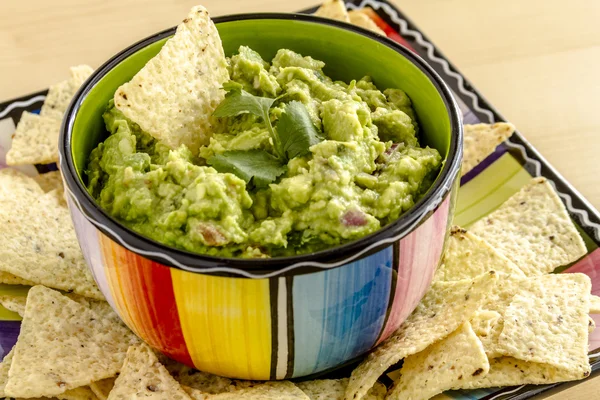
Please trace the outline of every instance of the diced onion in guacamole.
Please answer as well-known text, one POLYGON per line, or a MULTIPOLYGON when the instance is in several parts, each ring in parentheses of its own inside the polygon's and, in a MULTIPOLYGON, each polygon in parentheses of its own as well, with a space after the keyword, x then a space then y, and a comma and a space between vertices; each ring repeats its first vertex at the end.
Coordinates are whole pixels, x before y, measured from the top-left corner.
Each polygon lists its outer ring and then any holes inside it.
POLYGON ((227 61, 231 81, 225 85, 229 93, 215 114, 228 116, 219 118, 209 144, 200 148, 195 155, 185 145, 173 150, 144 132, 109 102, 104 118, 109 137, 91 152, 87 173, 89 192, 107 212, 132 230, 167 245, 201 254, 229 257, 280 257, 313 252, 345 243, 375 232, 402 215, 429 189, 441 168, 442 158, 436 149, 421 147, 415 113, 407 94, 396 88, 380 91, 368 76, 348 83, 332 80, 323 73, 324 63, 282 48, 269 64, 250 48, 243 46, 227 61), (250 110, 252 104, 260 104, 259 112, 250 110))

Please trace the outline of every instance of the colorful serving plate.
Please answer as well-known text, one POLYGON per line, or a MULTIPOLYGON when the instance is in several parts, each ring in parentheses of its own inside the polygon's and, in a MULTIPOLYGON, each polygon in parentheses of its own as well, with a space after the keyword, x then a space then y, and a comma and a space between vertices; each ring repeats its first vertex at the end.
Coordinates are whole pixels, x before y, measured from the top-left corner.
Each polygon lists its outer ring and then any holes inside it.
MULTIPOLYGON (((520 133, 516 132, 509 139, 496 148, 495 152, 462 177, 454 223, 466 228, 495 209, 534 177, 543 176, 550 180, 559 194, 586 243, 588 254, 574 264, 558 269, 557 273, 583 272, 592 278, 593 294, 600 295, 600 213, 573 188, 527 141, 520 133)), ((386 1, 368 0, 354 0, 346 3, 349 9, 366 8, 369 15, 386 33, 389 38, 406 46, 426 60, 438 73, 452 89, 462 111, 464 122, 468 124, 481 122, 491 123, 505 120, 479 93, 403 13, 386 1)), ((10 145, 11 137, 23 111, 39 111, 47 91, 42 91, 0 104, 0 169, 5 165, 5 154, 10 145)), ((458 399, 511 400, 530 398, 557 385, 526 385, 518 387, 449 392, 436 398, 458 399)), ((16 342, 20 325, 18 315, 0 307, 0 356, 6 354, 16 342)), ((600 369, 600 327, 589 337, 590 360, 593 372, 600 369)), ((29 174, 43 173, 55 169, 55 165, 38 165, 21 168, 29 174)), ((0 285, 0 293, 26 293, 26 288, 11 287, 7 285, 0 285)), ((332 377, 348 376, 352 365, 328 374, 332 377)), ((600 326, 600 315, 593 315, 596 324, 600 326)), ((399 367, 391 367, 388 375, 393 375, 399 367)), ((384 376, 382 382, 391 383, 389 376, 384 376)), ((313 9, 302 12, 310 13, 313 9)))

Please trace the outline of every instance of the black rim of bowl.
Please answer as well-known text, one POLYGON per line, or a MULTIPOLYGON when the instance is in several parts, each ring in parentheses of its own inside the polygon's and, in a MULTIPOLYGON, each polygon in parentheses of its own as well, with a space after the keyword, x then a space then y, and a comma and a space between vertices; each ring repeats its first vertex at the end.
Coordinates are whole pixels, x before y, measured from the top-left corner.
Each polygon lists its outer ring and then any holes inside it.
MULTIPOLYGON (((67 110, 62 124, 59 148, 64 178, 68 187, 81 207, 80 211, 95 221, 100 221, 112 231, 117 233, 124 242, 138 249, 153 249, 162 254, 166 254, 190 270, 215 275, 230 275, 230 273, 212 272, 202 271, 208 268, 232 268, 257 274, 271 273, 288 266, 298 263, 315 261, 321 263, 331 263, 338 262, 379 241, 403 234, 408 234, 410 225, 417 225, 427 217, 425 210, 432 201, 444 199, 452 189, 452 182, 457 177, 462 157, 462 125, 460 111, 448 87, 434 70, 420 57, 405 47, 383 36, 362 28, 339 21, 303 14, 279 13, 252 13, 222 16, 213 18, 215 24, 242 20, 259 19, 272 19, 295 20, 329 25, 354 32, 370 38, 394 50, 409 60, 425 74, 440 93, 449 115, 451 126, 450 148, 440 175, 424 197, 398 219, 372 234, 348 243, 316 252, 293 256, 262 259, 230 258, 211 256, 190 252, 166 245, 144 236, 123 225, 103 210, 89 194, 77 175, 71 151, 71 137, 74 121, 81 105, 92 88, 115 66, 139 50, 155 42, 171 36, 175 33, 176 27, 170 28, 141 40, 115 55, 96 70, 78 91, 67 110)), ((292 275, 307 273, 323 269, 309 266, 303 266, 288 272, 292 275)), ((161 257, 143 254, 144 257, 174 268, 181 268, 161 257)), ((361 258, 379 250, 390 243, 385 243, 358 257, 361 258)), ((103 232, 114 240, 113 234, 103 232)), ((102 231, 102 227, 96 227, 102 231)))

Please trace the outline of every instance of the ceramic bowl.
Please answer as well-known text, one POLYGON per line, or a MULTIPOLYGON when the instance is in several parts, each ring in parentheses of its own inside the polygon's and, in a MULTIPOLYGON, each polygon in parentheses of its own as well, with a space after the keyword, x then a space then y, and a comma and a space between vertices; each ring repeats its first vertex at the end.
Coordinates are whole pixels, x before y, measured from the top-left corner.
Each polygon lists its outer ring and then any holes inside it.
POLYGON ((421 142, 436 148, 446 160, 439 176, 425 197, 396 221, 375 233, 356 241, 320 252, 292 257, 265 259, 228 259, 199 255, 168 247, 133 232, 103 211, 85 189, 85 171, 89 154, 107 135, 101 115, 118 86, 131 79, 174 33, 174 28, 159 33, 135 44, 115 56, 98 69, 79 91, 66 114, 60 141, 61 169, 65 177, 69 206, 83 253, 103 294, 125 323, 146 342, 172 358, 204 371, 230 377, 261 380, 300 377, 328 371, 363 355, 390 335, 414 309, 429 286, 441 256, 453 211, 462 154, 462 133, 460 112, 449 90, 437 74, 420 58, 407 49, 377 34, 336 21, 295 14, 247 14, 214 18, 227 55, 234 53, 240 45, 248 45, 269 61, 281 47, 325 61, 327 76, 347 82, 369 74, 379 88, 397 87, 406 91, 413 101, 422 131, 421 142))

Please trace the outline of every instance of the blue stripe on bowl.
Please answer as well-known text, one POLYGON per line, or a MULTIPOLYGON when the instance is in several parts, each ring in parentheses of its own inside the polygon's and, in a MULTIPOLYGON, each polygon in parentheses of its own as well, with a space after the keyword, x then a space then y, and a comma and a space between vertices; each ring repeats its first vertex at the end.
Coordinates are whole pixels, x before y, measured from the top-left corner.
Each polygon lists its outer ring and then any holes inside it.
POLYGON ((391 288, 393 257, 393 247, 389 246, 379 252, 336 269, 294 277, 292 295, 295 332, 294 358, 294 376, 304 376, 325 370, 355 357, 367 351, 376 341, 384 323, 391 288))

